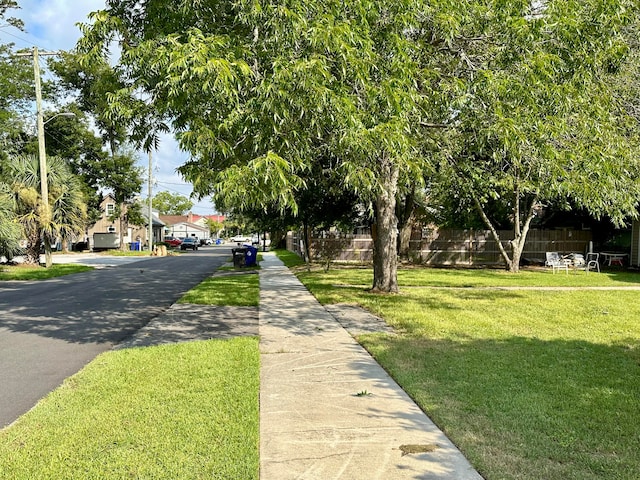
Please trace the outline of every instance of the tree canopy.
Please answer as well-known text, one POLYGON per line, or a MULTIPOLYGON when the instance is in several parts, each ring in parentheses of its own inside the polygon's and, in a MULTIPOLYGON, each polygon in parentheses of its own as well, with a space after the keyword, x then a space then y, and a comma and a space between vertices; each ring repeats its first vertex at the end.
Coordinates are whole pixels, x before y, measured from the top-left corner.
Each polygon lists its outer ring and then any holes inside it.
POLYGON ((153 207, 158 210, 159 213, 165 215, 183 215, 190 211, 194 204, 194 203, 184 196, 166 191, 159 192, 153 197, 152 202, 153 207))
MULTIPOLYGON (((150 131, 170 120, 182 146, 193 158, 179 169, 200 195, 212 195, 220 202, 237 208, 299 213, 298 193, 306 189, 309 170, 325 161, 343 183, 371 206, 374 217, 374 291, 396 292, 397 195, 419 187, 428 174, 471 200, 482 213, 488 199, 501 199, 512 208, 516 243, 525 238, 532 214, 548 199, 568 198, 598 215, 605 213, 620 220, 634 209, 638 197, 635 156, 636 127, 611 91, 609 79, 619 71, 629 51, 625 29, 635 21, 638 7, 633 0, 549 0, 544 2, 364 0, 289 0, 281 2, 203 0, 192 5, 177 1, 108 0, 106 10, 94 13, 79 44, 81 66, 103 61, 114 39, 122 50, 118 68, 126 82, 108 97, 110 114, 150 131)), ((505 262, 517 270, 517 260, 505 252, 505 262)))
POLYGON ((447 147, 441 149, 443 185, 472 202, 500 245, 494 219, 490 218, 487 207, 498 202, 509 209, 514 232, 510 251, 502 250, 504 261, 512 271, 517 271, 527 232, 535 215, 550 202, 584 208, 597 218, 608 215, 620 226, 629 215, 634 215, 640 196, 640 176, 638 124, 625 110, 611 86, 623 72, 629 50, 625 29, 637 20, 637 7, 627 2, 607 1, 590 1, 577 4, 570 2, 544 2, 536 12, 529 4, 513 4, 500 10, 496 23, 470 22, 470 34, 476 39, 486 39, 478 45, 476 40, 451 67, 458 72, 455 88, 456 108, 444 137, 447 147))
MULTIPOLYGON (((34 122, 25 120, 32 114, 31 109, 33 102, 34 83, 33 68, 28 58, 15 56, 13 44, 9 43, 0 45, 0 141, 2 145, 0 152, 0 157, 18 153, 23 145, 25 128, 32 126, 34 122)), ((0 0, 0 27, 12 26, 22 30, 23 26, 21 20, 7 16, 11 10, 19 8, 18 4, 12 0, 0 0)))

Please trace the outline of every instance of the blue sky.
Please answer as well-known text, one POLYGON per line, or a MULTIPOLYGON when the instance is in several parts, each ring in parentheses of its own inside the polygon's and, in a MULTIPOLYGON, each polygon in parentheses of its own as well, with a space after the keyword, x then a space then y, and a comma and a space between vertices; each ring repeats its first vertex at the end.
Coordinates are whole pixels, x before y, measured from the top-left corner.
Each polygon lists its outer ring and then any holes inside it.
MULTIPOLYGON (((14 43, 17 48, 30 48, 36 45, 39 49, 51 51, 72 49, 81 35, 76 23, 88 23, 88 14, 105 7, 104 0, 17 0, 21 10, 9 12, 8 16, 21 18, 25 25, 25 33, 10 27, 0 28, 0 42, 5 43, 14 43)), ((192 191, 191 185, 186 183, 174 170, 188 159, 188 155, 180 150, 171 135, 163 137, 159 150, 153 153, 153 163, 154 193, 165 190, 189 197, 192 191)), ((214 213, 214 208, 208 198, 194 205, 193 212, 202 215, 214 213)), ((148 165, 148 156, 141 153, 139 164, 146 169, 148 165)), ((144 198, 148 195, 146 183, 141 193, 144 198)), ((46 78, 48 72, 44 71, 42 75, 46 78)), ((41 69, 46 66, 41 61, 41 69)))

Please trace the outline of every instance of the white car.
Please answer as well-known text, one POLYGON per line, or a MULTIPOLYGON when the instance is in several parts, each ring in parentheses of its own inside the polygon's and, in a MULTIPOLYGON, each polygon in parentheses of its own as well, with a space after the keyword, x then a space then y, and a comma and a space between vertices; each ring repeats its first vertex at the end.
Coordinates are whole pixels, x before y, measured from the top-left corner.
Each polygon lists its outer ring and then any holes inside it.
POLYGON ((250 236, 242 235, 237 235, 231 238, 232 243, 233 242, 238 243, 249 243, 251 242, 251 238, 250 236))

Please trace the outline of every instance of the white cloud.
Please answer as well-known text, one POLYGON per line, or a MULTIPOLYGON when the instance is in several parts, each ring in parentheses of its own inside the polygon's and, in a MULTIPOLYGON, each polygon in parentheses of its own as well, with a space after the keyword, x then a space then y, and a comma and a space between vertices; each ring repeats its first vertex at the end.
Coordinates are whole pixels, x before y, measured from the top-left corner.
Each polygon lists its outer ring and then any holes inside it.
POLYGON ((19 0, 20 9, 14 14, 25 22, 26 34, 16 34, 23 37, 39 47, 48 50, 67 50, 73 48, 80 36, 80 30, 75 24, 81 22, 86 23, 90 12, 105 8, 105 0, 85 0, 81 1, 65 0, 19 0))

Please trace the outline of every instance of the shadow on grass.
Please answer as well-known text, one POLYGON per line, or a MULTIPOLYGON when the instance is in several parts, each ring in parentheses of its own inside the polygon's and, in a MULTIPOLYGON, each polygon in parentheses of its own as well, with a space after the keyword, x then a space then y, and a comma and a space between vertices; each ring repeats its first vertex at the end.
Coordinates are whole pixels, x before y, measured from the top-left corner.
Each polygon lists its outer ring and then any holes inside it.
POLYGON ((360 341, 426 412, 452 439, 486 478, 555 479, 592 479, 613 478, 630 480, 640 478, 640 458, 637 454, 640 443, 640 418, 637 414, 640 395, 640 341, 636 338, 623 339, 613 346, 569 339, 545 341, 533 338, 514 337, 501 340, 435 340, 422 337, 366 335, 360 341))

